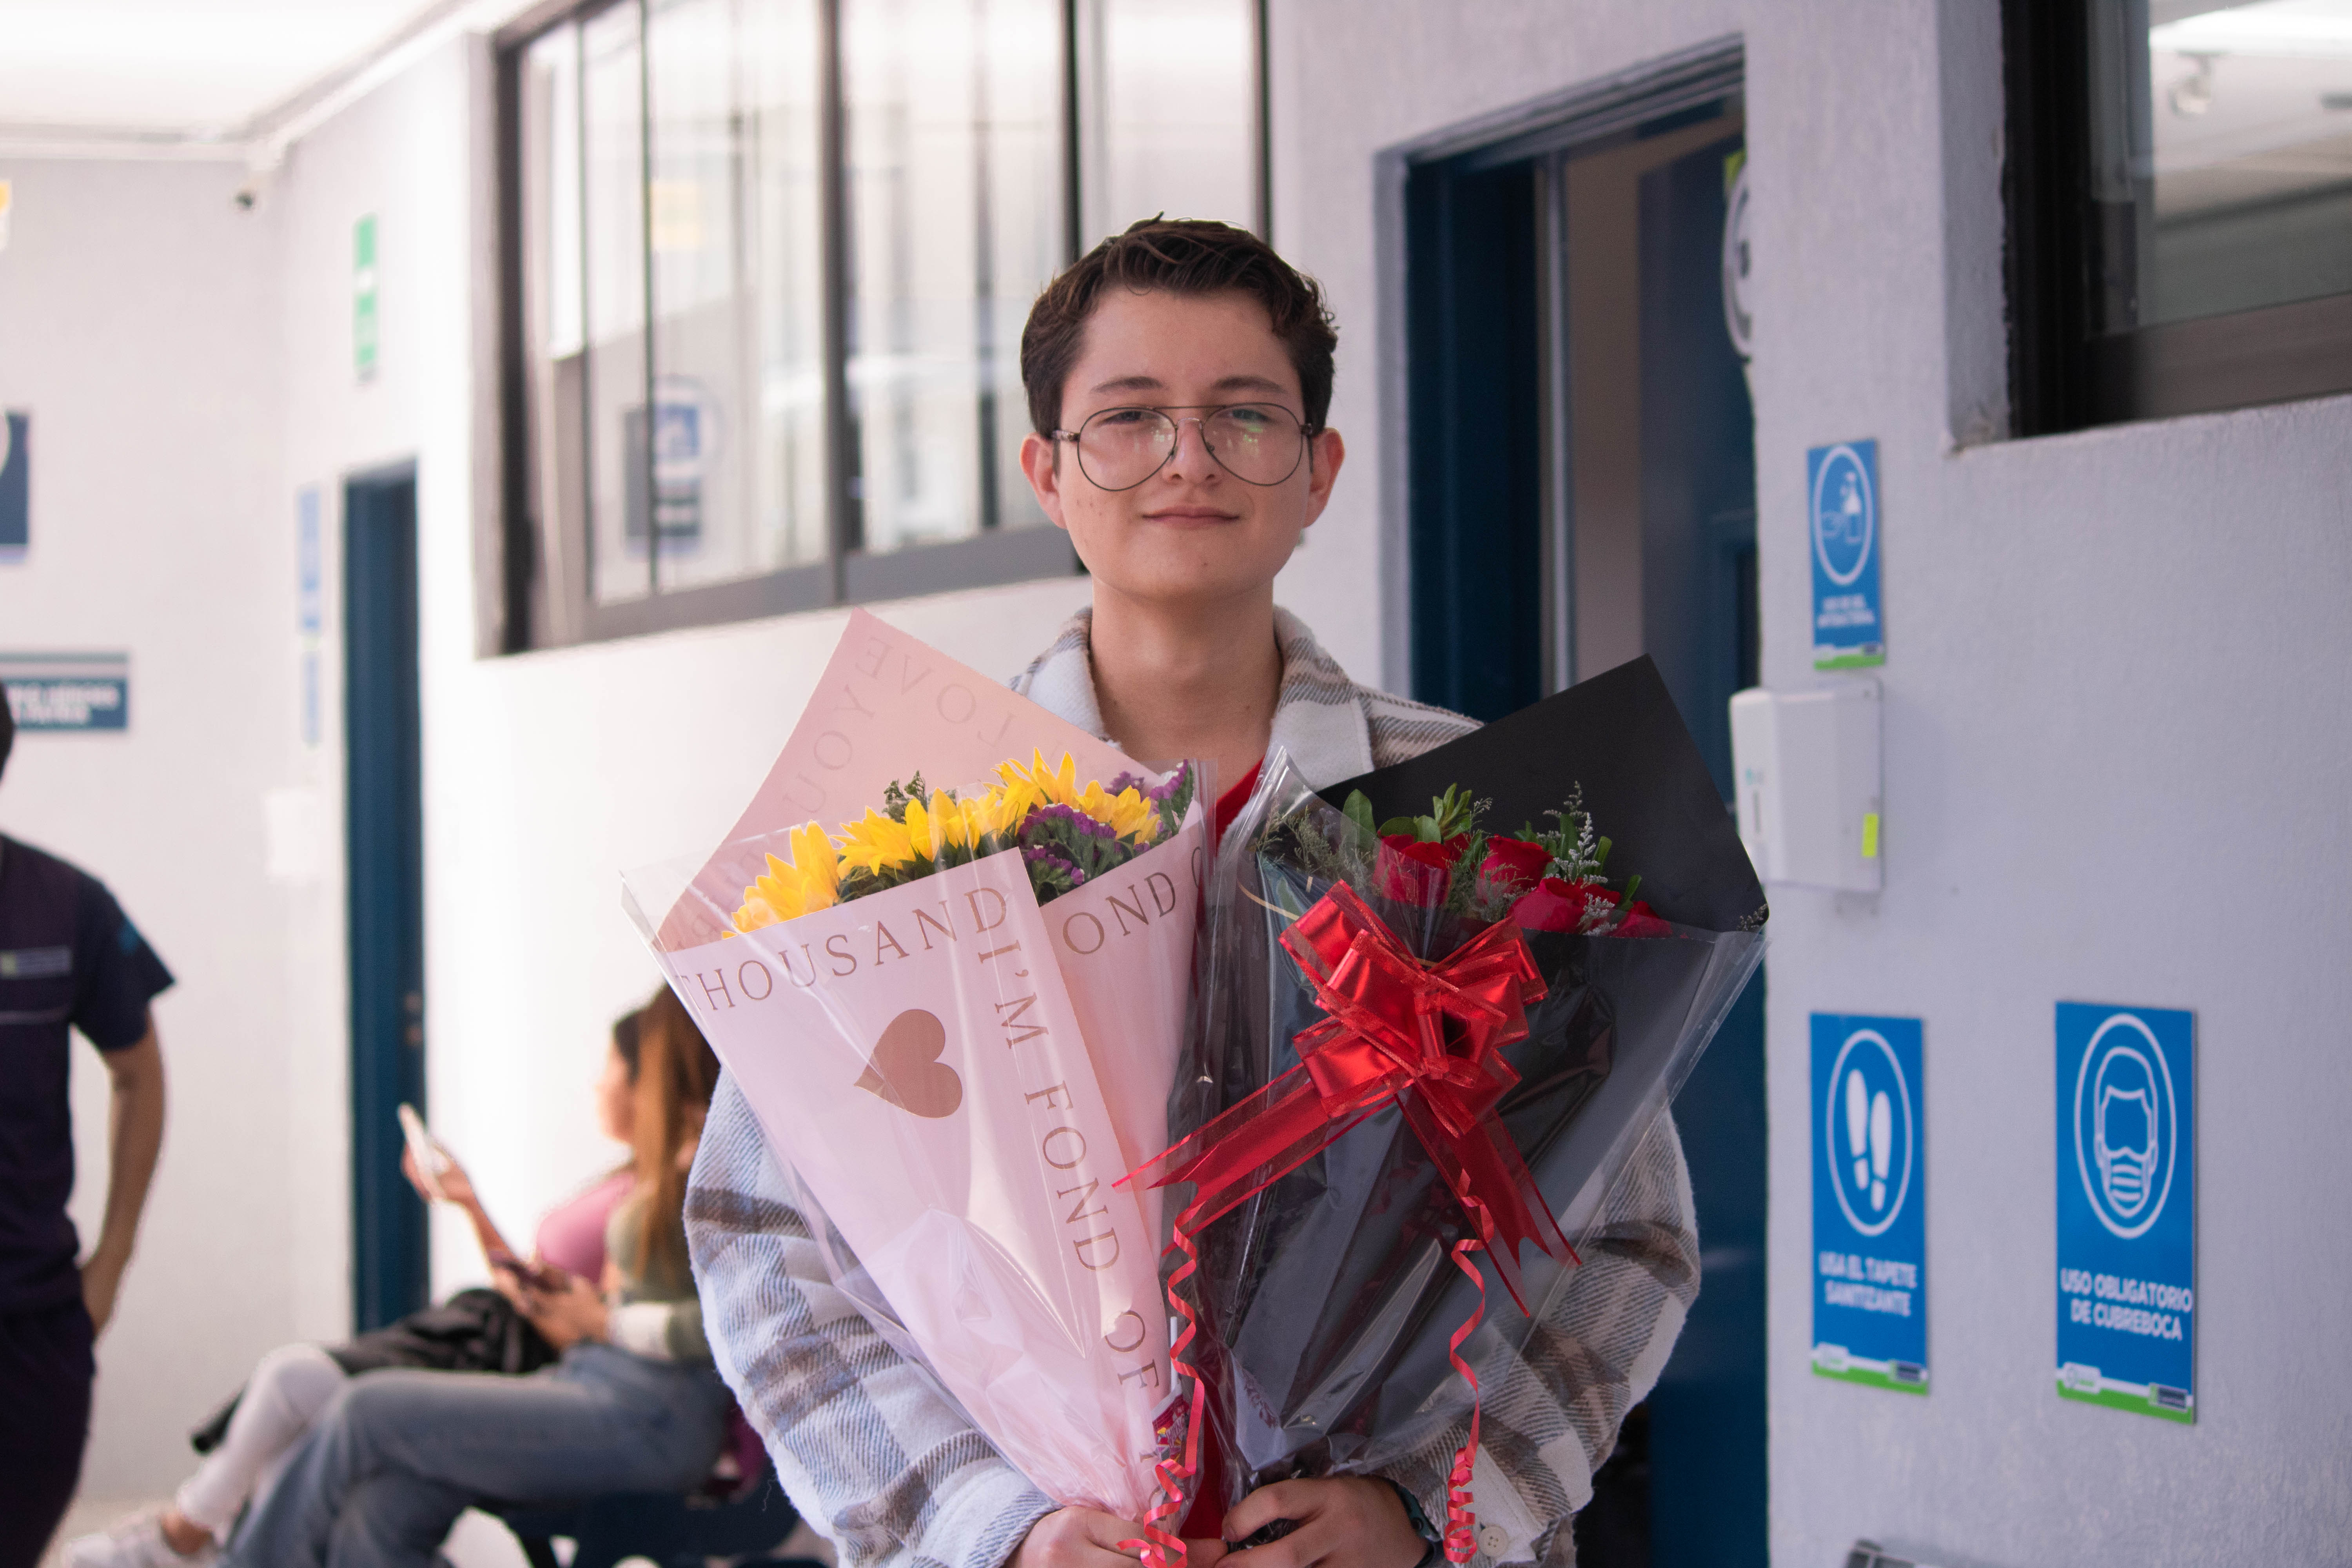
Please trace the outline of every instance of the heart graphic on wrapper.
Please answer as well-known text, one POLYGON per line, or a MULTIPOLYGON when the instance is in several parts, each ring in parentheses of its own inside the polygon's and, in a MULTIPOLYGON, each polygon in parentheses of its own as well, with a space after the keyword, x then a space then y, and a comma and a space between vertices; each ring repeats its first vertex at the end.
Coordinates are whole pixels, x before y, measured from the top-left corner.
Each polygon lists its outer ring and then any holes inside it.
POLYGON ((855 1086, 919 1117, 940 1120, 954 1113, 961 1105, 964 1090, 958 1072, 939 1059, 947 1041, 941 1022, 929 1011, 910 1010, 899 1014, 883 1031, 867 1067, 855 1086))

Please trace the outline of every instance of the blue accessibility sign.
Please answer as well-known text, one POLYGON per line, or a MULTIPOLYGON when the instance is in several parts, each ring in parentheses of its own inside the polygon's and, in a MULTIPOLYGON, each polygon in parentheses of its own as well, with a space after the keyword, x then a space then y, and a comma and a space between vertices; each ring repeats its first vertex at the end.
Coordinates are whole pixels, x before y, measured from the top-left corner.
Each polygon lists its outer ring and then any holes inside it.
POLYGON ((2057 1200, 2057 1387, 2061 1396, 2181 1422, 2194 1421, 2195 1247, 2193 1016, 2187 1011, 2060 1003, 2056 1017, 2057 1200))
POLYGON ((1875 440, 1866 439, 1811 448, 1808 454, 1809 526, 1813 591, 1812 639, 1816 669, 1856 668, 1884 664, 1885 647, 1880 598, 1880 546, 1882 525, 1875 440))
POLYGON ((1925 1233, 1924 1093, 1921 1021, 1912 1018, 1814 1014, 1811 1017, 1813 1371, 1820 1375, 1909 1393, 1927 1393, 1925 1233))

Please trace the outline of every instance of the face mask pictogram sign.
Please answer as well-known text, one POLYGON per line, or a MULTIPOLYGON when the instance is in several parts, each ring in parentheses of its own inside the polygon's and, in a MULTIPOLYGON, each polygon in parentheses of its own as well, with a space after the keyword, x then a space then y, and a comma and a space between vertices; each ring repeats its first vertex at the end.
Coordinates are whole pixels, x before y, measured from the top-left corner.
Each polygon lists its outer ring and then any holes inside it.
POLYGON ((2194 1165, 2193 1015, 2185 1011, 2059 1003, 2056 1009, 2057 1385, 2061 1396, 2181 1422, 2194 1421, 2194 1165))
POLYGON ((1813 1272, 1813 1370, 1820 1375, 1914 1394, 1927 1393, 1924 1098, 1921 1023, 1918 1019, 1815 1014, 1811 1017, 1813 1272))

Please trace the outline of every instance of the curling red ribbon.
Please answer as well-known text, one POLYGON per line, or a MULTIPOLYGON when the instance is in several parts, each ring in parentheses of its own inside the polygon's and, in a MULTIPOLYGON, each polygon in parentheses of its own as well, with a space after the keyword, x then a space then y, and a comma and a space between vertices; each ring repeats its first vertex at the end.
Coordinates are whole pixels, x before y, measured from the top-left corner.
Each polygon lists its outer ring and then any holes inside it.
MULTIPOLYGON (((1446 1517, 1442 1536, 1444 1552, 1450 1563, 1465 1564, 1477 1553, 1473 1475, 1478 1445, 1483 1397, 1475 1373, 1461 1353, 1461 1347, 1482 1322, 1486 1300, 1484 1278, 1468 1258, 1471 1253, 1486 1249, 1481 1239, 1465 1236, 1452 1249, 1453 1260, 1478 1289, 1478 1303, 1470 1317, 1449 1338, 1449 1361, 1472 1392, 1473 1405, 1465 1439, 1456 1454, 1447 1479, 1446 1517)), ((1475 1197, 1465 1202, 1482 1237, 1491 1236, 1493 1221, 1475 1197)))
POLYGON ((1527 1009, 1547 991, 1517 926, 1507 917, 1434 963, 1416 959, 1351 889, 1340 884, 1298 918, 1281 940, 1313 987, 1327 1018, 1296 1037, 1302 1063, 1120 1180, 1151 1177, 1150 1186, 1196 1183, 1196 1196, 1174 1224, 1171 1248, 1186 1256, 1168 1281, 1169 1301, 1184 1321, 1171 1362, 1193 1385, 1183 1461, 1160 1463, 1163 1501, 1150 1511, 1143 1556, 1149 1568, 1181 1568, 1184 1548, 1160 1523, 1181 1511, 1184 1483, 1196 1472, 1202 1391, 1194 1369, 1178 1358, 1194 1335, 1194 1315, 1175 1287, 1197 1268, 1196 1232, 1286 1175, 1385 1105, 1396 1101, 1472 1221, 1474 1232, 1452 1247, 1453 1260, 1479 1289, 1479 1306, 1449 1340, 1449 1358, 1474 1394, 1469 1432, 1448 1477, 1444 1551, 1451 1563, 1466 1563, 1475 1552, 1472 1479, 1482 1402, 1475 1372, 1459 1352, 1485 1314, 1485 1280, 1469 1255, 1484 1251, 1524 1314, 1517 1255, 1527 1242, 1562 1262, 1578 1259, 1494 1110, 1519 1077, 1499 1053, 1528 1035, 1527 1009))
POLYGON ((1189 1552, 1171 1523, 1180 1529, 1189 1495, 1188 1484, 1199 1471, 1201 1430, 1206 1394, 1196 1369, 1183 1355, 1197 1332, 1194 1308, 1179 1293, 1178 1287, 1197 1270, 1198 1201, 1177 1217, 1168 1252, 1181 1251, 1185 1258, 1166 1280, 1165 1294, 1182 1326, 1171 1346, 1171 1381, 1190 1382, 1181 1459, 1164 1455, 1153 1466, 1160 1497, 1143 1520, 1144 1538, 1118 1542, 1118 1550, 1136 1548, 1145 1568, 1186 1568, 1189 1552))

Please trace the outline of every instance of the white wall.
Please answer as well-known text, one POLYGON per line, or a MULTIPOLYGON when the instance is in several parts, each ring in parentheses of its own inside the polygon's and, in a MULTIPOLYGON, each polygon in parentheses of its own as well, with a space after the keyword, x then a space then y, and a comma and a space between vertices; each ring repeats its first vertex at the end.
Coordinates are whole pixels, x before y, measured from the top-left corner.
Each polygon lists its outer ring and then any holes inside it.
MULTIPOLYGON (((2337 1152, 2351 1112, 2351 850, 2341 798, 2352 768, 2352 397, 2029 441, 1988 441, 2001 415, 1997 25, 1990 0, 1696 0, 1423 5, 1409 0, 1296 0, 1276 7, 1276 239, 1330 287, 1344 331, 1340 399, 1352 473, 1381 470, 1370 363, 1397 324, 1379 319, 1371 163, 1378 150, 1711 39, 1744 33, 1757 282, 1755 378, 1765 676, 1780 689, 1810 684, 1802 455, 1811 444, 1876 436, 1885 506, 1887 890, 1871 901, 1777 892, 1769 984, 1771 1509, 1775 1562, 1828 1565, 1862 1535, 1950 1564, 2352 1562, 2352 1352, 2333 1309, 2352 1285, 2352 1166, 2337 1152), (2199 1421, 2190 1428, 2063 1403, 2054 1395, 2053 1003, 2063 997, 2196 1008, 2200 1070, 2199 1421), (1914 1014, 1927 1020, 1932 1395, 1898 1398, 1809 1375, 1807 1015, 1813 1010, 1914 1014)), ((1375 583, 1375 495, 1345 490, 1291 599, 1323 625, 1375 583)))
MULTIPOLYGON (((114 1323, 103 1342, 86 1489, 102 1497, 142 1490, 186 1468, 185 1431, 236 1387, 257 1353, 305 1330, 295 1281, 309 1268, 341 1269, 340 1236, 322 1259, 299 1246, 294 1193, 340 1174, 300 1157, 302 1055, 332 1042, 295 1038, 288 1019, 289 897, 264 877, 262 792, 288 782, 294 743, 292 505, 276 477, 275 220, 233 208, 236 166, 8 162, 0 170, 16 186, 11 236, 0 257, 0 405, 32 413, 33 546, 24 564, 0 565, 0 650, 128 650, 131 719, 124 735, 20 734, 0 789, 0 828, 71 858, 108 883, 180 981, 154 1006, 170 1081, 163 1159, 114 1323)), ((71 1208, 86 1246, 95 1239, 104 1199, 106 1078, 92 1051, 76 1040, 73 1089, 79 1179, 71 1208)))

